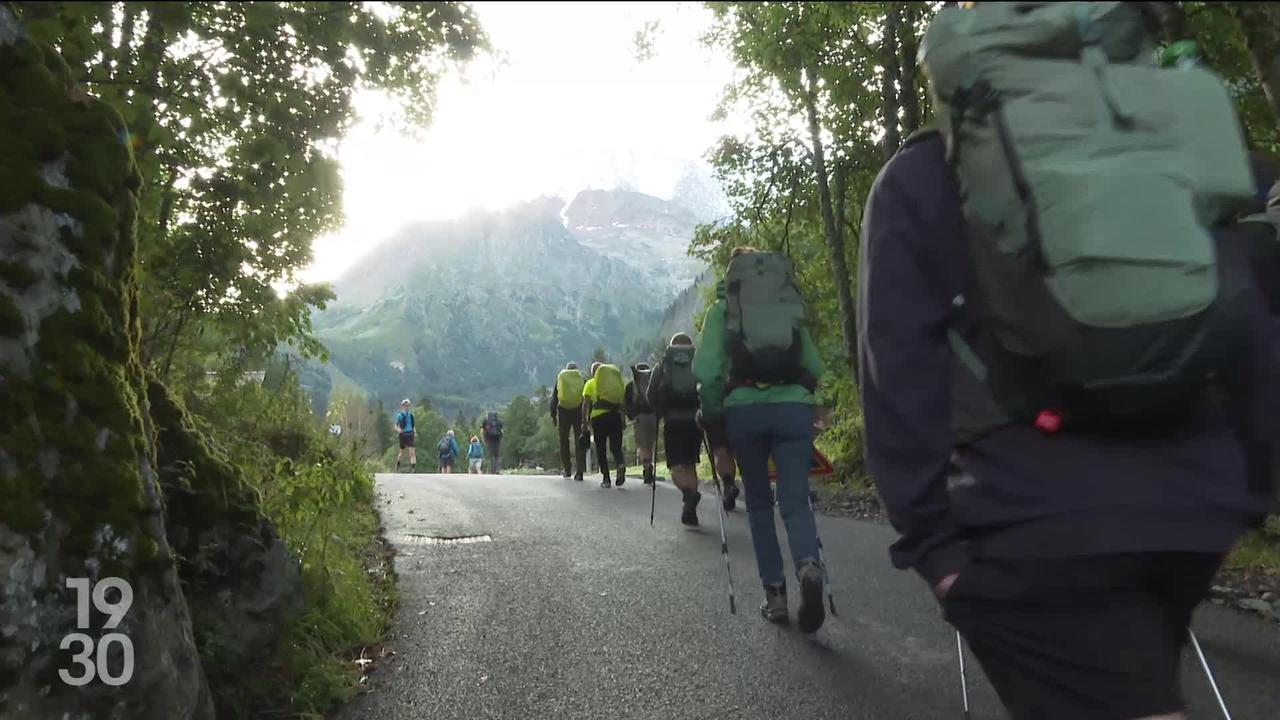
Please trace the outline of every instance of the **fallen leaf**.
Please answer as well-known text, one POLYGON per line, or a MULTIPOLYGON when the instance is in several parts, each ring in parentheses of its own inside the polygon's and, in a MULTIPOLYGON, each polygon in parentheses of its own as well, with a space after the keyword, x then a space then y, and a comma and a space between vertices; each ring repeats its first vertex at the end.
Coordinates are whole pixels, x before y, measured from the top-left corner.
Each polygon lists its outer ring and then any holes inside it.
POLYGON ((420 616, 425 615, 427 611, 425 610, 418 612, 419 617, 420 616))

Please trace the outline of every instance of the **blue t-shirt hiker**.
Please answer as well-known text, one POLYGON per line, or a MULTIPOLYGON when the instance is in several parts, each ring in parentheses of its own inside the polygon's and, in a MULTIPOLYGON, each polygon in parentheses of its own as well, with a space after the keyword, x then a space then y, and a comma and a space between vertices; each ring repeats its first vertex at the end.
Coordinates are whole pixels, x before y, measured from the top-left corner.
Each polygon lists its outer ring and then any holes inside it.
POLYGON ((399 471, 404 451, 408 448, 410 469, 411 473, 416 471, 416 451, 414 442, 416 434, 415 418, 410 409, 410 400, 406 398, 400 403, 400 409, 395 415, 393 424, 398 434, 399 448, 396 460, 396 471, 399 471))

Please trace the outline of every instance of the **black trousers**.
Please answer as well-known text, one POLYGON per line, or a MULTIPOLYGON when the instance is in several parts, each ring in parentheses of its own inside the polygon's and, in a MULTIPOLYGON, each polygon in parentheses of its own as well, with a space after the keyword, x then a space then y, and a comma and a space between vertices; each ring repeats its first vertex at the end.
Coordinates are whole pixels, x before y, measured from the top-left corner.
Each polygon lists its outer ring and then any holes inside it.
POLYGON ((557 426, 560 452, 560 456, 565 476, 568 476, 576 467, 576 474, 583 474, 586 456, 586 450, 582 443, 580 431, 582 414, 581 408, 569 408, 559 407, 557 411, 557 426), (570 437, 572 437, 574 449, 573 456, 577 464, 571 466, 570 445, 570 437))
POLYGON ((609 467, 606 449, 611 450, 619 476, 623 473, 625 466, 623 451, 623 431, 624 427, 623 416, 618 411, 611 411, 591 419, 597 461, 602 475, 609 477, 609 467))
POLYGON ((1189 552, 1152 552, 1069 557, 971 558, 942 602, 946 619, 961 632, 1014 720, 1121 720, 1174 713, 1184 709, 1179 684, 1179 665, 1193 610, 1207 594, 1222 557, 1218 554, 1189 552))

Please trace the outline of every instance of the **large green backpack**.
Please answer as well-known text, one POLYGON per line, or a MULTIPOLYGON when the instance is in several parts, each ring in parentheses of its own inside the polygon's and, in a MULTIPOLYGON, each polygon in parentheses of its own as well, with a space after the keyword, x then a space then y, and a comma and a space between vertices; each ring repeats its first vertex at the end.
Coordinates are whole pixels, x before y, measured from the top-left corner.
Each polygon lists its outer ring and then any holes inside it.
POLYGON ((626 390, 621 371, 617 366, 610 364, 601 364, 597 369, 594 377, 596 384, 596 398, 594 405, 600 409, 613 410, 621 410, 626 390))
POLYGON ((726 348, 730 362, 730 385, 781 384, 802 384, 812 389, 817 382, 803 367, 800 329, 804 318, 805 303, 796 285, 791 261, 784 255, 772 252, 750 252, 737 255, 730 260, 725 276, 725 310, 726 348))
POLYGON ((956 306, 979 318, 980 331, 950 334, 955 354, 991 387, 1003 411, 1014 421, 1030 418, 1047 409, 1082 423, 1149 416, 1174 407, 1187 407, 1243 334, 1238 293, 1221 280, 1209 227, 1249 199, 1252 189, 1245 148, 1232 103, 1219 77, 1200 67, 1159 69, 1139 2, 1004 2, 940 11, 926 32, 920 55, 931 84, 949 162, 960 191, 976 285, 971 298, 957 297, 956 306))

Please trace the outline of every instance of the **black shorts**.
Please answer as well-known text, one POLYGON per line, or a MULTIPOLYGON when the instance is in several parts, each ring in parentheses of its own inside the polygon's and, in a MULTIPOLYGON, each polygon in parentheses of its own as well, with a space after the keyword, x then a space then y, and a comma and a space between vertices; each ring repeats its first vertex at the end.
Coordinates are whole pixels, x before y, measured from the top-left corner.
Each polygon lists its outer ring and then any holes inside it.
POLYGON ((415 433, 411 432, 401 432, 399 435, 399 448, 402 449, 415 447, 414 443, 415 439, 415 433))
POLYGON ((971 558, 942 602, 946 619, 960 631, 1014 720, 1121 720, 1174 713, 1184 709, 1179 684, 1179 664, 1192 612, 1206 595, 1223 556, 1217 554, 1184 552, 1155 552, 1058 558, 971 558))
POLYGON ((663 420, 663 439, 666 452, 666 462, 669 467, 678 466, 696 466, 699 462, 702 443, 702 433, 694 420, 663 420))

